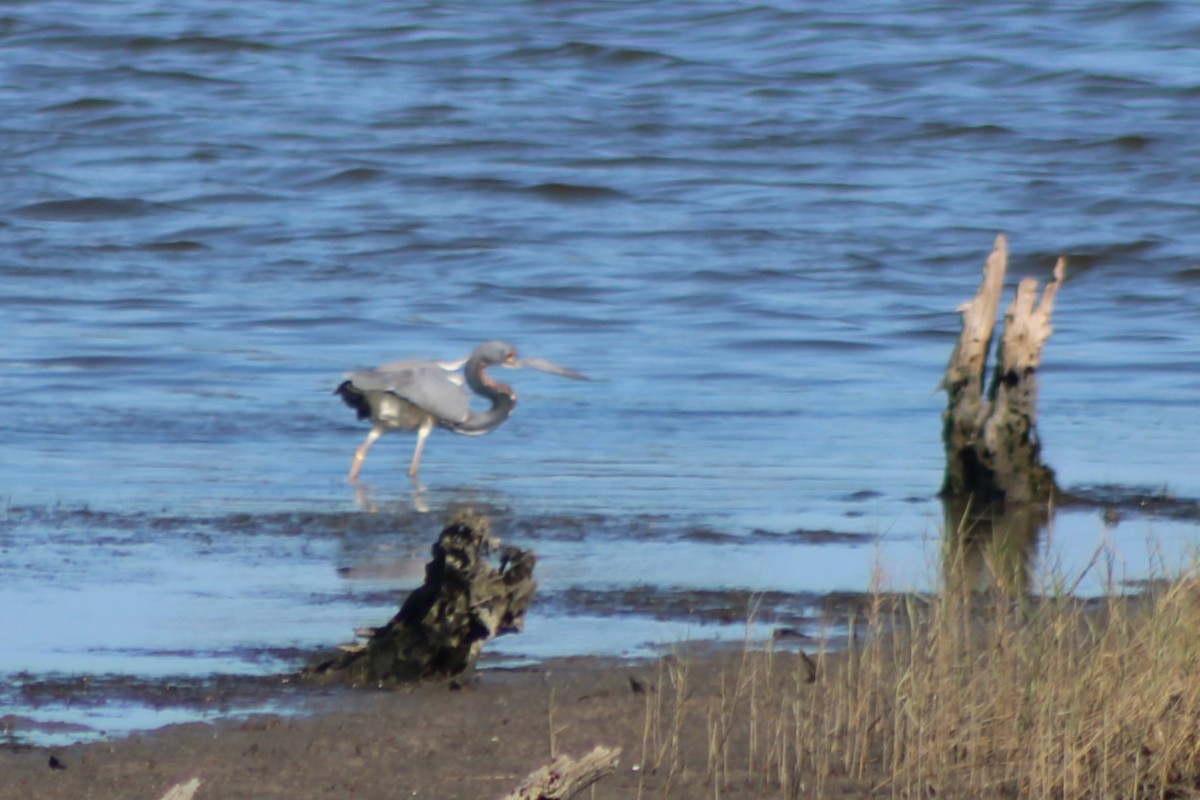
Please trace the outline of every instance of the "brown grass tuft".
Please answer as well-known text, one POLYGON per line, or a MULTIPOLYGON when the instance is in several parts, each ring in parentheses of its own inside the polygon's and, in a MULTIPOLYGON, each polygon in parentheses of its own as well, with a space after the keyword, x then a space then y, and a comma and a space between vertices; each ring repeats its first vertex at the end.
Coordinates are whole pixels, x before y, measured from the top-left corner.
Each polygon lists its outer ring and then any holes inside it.
POLYGON ((818 678, 811 683, 811 664, 793 653, 747 649, 725 670, 713 691, 691 693, 685 656, 673 656, 660 667, 658 692, 647 695, 643 765, 667 773, 667 792, 673 775, 703 774, 709 796, 968 798, 1154 798, 1200 796, 1200 578, 1181 578, 1150 594, 1087 602, 1065 594, 1034 600, 948 591, 939 597, 877 593, 853 620, 849 647, 835 654, 822 647, 814 656, 818 678), (707 763, 687 764, 679 738, 694 728, 707 731, 707 763))

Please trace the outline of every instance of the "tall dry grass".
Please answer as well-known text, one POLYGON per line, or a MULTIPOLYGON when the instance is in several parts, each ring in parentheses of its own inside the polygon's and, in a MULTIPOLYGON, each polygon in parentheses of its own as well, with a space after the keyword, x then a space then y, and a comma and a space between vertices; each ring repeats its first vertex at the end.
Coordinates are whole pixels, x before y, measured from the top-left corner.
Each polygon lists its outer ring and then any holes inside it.
POLYGON ((793 653, 747 648, 704 691, 692 685, 685 656, 674 656, 660 664, 659 691, 647 695, 642 768, 666 776, 664 795, 677 775, 703 776, 706 796, 970 798, 1135 798, 1200 796, 1200 579, 1188 575, 1135 598, 1117 595, 1085 603, 1064 591, 1033 599, 948 589, 935 596, 875 594, 854 618, 848 647, 835 653, 823 647, 815 653, 816 681, 806 660, 793 653), (704 735, 704 745, 687 747, 688 736, 704 735))

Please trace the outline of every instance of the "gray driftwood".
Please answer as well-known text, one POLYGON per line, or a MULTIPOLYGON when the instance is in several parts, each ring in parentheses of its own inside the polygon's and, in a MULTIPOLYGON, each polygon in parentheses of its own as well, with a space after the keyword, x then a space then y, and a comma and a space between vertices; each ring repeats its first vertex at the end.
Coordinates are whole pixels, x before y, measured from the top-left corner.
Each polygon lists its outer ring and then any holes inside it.
POLYGON ((192 800, 201 785, 201 781, 197 778, 193 778, 189 782, 176 784, 167 791, 160 800, 192 800))
POLYGON ((1050 318, 1057 291, 1065 276, 1065 259, 1060 258, 1039 302, 1037 279, 1023 278, 1004 318, 1003 336, 997 349, 990 385, 985 388, 988 358, 1007 267, 1006 237, 1000 235, 986 264, 982 283, 975 298, 961 306, 962 330, 942 383, 949 397, 942 430, 946 453, 946 471, 942 495, 951 498, 969 497, 988 504, 1042 502, 1058 492, 1053 471, 1041 462, 1041 446, 1036 427, 1037 373, 1044 344, 1052 332, 1050 318))
POLYGON ((470 512, 459 513, 449 522, 432 548, 433 559, 427 563, 424 583, 409 595, 396 615, 383 627, 369 630, 366 642, 308 670, 308 677, 342 679, 355 684, 408 682, 426 679, 458 679, 470 676, 484 643, 497 635, 522 631, 525 613, 536 589, 533 573, 536 559, 533 553, 509 546, 499 548, 500 541, 491 535, 488 519, 470 512), (487 556, 499 550, 499 565, 493 566, 487 556))
POLYGON ((530 774, 516 789, 504 796, 501 800, 566 800, 573 797, 599 780, 615 771, 621 749, 598 746, 591 752, 577 760, 565 755, 560 755, 551 763, 530 774))

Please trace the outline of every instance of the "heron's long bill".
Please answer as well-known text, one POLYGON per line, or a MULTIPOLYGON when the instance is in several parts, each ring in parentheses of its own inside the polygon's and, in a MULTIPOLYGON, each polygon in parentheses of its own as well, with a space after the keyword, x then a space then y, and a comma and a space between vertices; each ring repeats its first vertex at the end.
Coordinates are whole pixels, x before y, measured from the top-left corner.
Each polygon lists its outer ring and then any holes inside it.
POLYGON ((538 358, 525 358, 512 365, 518 367, 524 367, 577 380, 590 380, 588 377, 579 372, 553 363, 547 360, 538 358))

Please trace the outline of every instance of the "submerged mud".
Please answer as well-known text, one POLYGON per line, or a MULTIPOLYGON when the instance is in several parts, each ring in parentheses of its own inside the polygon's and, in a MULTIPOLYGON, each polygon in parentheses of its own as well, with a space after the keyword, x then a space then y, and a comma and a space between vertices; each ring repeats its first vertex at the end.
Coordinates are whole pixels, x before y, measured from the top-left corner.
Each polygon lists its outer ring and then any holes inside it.
POLYGON ((542 595, 537 604, 562 613, 604 617, 645 616, 661 620, 686 620, 704 623, 783 625, 816 627, 827 621, 825 597, 814 593, 769 591, 758 592, 742 589, 712 590, 682 589, 649 585, 641 585, 627 588, 608 590, 573 588, 542 595))
POLYGON ((1114 525, 1122 519, 1136 516, 1196 522, 1200 520, 1200 499, 1182 497, 1172 494, 1166 487, 1128 486, 1108 484, 1093 484, 1073 488, 1060 496, 1059 505, 1065 508, 1098 508, 1101 512, 1107 524, 1114 525))

